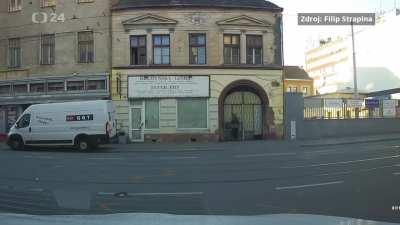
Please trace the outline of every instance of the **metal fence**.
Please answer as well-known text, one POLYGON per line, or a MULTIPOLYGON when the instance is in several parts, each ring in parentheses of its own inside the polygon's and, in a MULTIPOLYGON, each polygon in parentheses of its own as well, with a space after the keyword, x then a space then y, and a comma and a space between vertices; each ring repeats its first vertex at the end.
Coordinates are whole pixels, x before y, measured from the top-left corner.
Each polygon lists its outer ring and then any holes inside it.
POLYGON ((305 98, 304 101, 304 119, 308 120, 317 119, 354 119, 377 118, 400 118, 400 111, 399 100, 366 99, 361 100, 357 99, 321 99, 305 98))

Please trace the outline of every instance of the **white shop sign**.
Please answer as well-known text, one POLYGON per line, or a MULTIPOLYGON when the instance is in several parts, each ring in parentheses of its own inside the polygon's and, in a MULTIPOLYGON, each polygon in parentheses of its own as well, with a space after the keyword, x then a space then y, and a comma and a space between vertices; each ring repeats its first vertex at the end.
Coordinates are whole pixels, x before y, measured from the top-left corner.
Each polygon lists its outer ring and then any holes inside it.
POLYGON ((128 76, 128 94, 129 98, 156 98, 179 97, 209 97, 210 89, 210 81, 209 76, 148 76, 128 76))
POLYGON ((342 108, 343 106, 343 100, 341 99, 325 99, 325 107, 332 108, 342 108))
POLYGON ((396 100, 383 100, 383 117, 396 117, 396 100))
POLYGON ((347 102, 347 107, 354 108, 362 108, 364 104, 364 100, 358 100, 352 99, 348 99, 347 102))

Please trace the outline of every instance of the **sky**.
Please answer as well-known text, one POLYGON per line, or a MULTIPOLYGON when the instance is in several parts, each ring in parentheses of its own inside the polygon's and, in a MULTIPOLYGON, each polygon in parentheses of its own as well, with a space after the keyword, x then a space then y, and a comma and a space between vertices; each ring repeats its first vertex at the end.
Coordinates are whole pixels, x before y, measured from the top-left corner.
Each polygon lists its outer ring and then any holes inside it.
POLYGON ((350 27, 344 26, 297 26, 297 13, 371 13, 378 12, 382 10, 386 11, 394 9, 395 3, 399 9, 400 5, 400 0, 317 0, 269 0, 272 2, 284 8, 283 14, 284 32, 284 45, 285 65, 297 65, 302 66, 304 65, 305 51, 314 43, 320 39, 330 37, 334 37, 340 35, 347 35, 350 31, 350 27))

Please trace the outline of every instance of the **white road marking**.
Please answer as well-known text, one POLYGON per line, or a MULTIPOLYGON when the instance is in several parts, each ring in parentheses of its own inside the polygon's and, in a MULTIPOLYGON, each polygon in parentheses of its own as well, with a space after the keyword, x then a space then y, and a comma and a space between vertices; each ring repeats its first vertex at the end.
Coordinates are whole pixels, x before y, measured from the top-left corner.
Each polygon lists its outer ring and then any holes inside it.
MULTIPOLYGON (((205 193, 201 192, 179 192, 163 193, 159 193, 155 192, 153 193, 127 193, 128 196, 176 196, 193 195, 202 195, 205 193)), ((101 195, 114 195, 118 193, 106 192, 99 192, 96 194, 101 195)))
POLYGON ((398 176, 400 175, 400 172, 397 172, 393 173, 393 175, 398 176))
POLYGON ((25 157, 23 158, 38 159, 52 159, 55 157, 49 156, 37 156, 31 155, 27 155, 22 157, 25 157))
POLYGON ((96 158, 88 158, 88 160, 123 160, 123 158, 100 158, 94 157, 96 158))
POLYGON ((199 157, 195 156, 188 156, 184 157, 186 156, 178 157, 174 157, 170 156, 172 157, 160 157, 161 160, 179 160, 192 159, 196 159, 199 157))
POLYGON ((305 165, 297 166, 293 166, 279 167, 282 169, 292 169, 299 168, 314 167, 327 166, 331 165, 348 164, 361 162, 374 161, 388 159, 400 158, 400 155, 395 155, 393 156, 381 157, 364 159, 347 161, 342 161, 329 163, 315 164, 305 165))
POLYGON ((238 155, 234 155, 235 158, 243 158, 260 157, 266 157, 281 156, 285 156, 296 155, 296 153, 263 153, 259 154, 246 154, 238 155))
POLYGON ((310 184, 302 185, 292 186, 276 187, 275 190, 283 190, 298 189, 312 187, 325 186, 330 185, 341 184, 345 182, 343 181, 334 181, 332 182, 320 183, 310 184))

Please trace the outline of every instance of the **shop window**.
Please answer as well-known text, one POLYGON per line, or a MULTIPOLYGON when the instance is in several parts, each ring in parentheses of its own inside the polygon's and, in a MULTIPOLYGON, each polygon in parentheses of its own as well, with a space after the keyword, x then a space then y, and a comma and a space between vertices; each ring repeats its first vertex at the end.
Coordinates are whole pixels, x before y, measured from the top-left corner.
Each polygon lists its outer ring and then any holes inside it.
POLYGON ((11 38, 13 39, 9 39, 9 67, 14 68, 22 67, 21 66, 21 47, 20 38, 11 38))
POLYGON ((44 83, 31 83, 30 86, 30 92, 33 93, 39 93, 44 92, 45 88, 44 89, 45 85, 44 83))
POLYGON ((0 95, 9 95, 11 92, 11 86, 9 85, 0 85, 0 95))
POLYGON ((67 91, 81 91, 85 89, 84 81, 67 81, 67 91))
POLYGON ((53 65, 55 62, 55 35, 53 34, 49 34, 47 35, 42 35, 41 40, 41 64, 44 65, 53 65))
POLYGON ((207 128, 207 99, 178 99, 177 104, 178 124, 178 128, 207 128))
POLYGON ((189 36, 190 60, 189 58, 190 64, 206 64, 206 35, 204 34, 190 34, 189 36))
POLYGON ((14 84, 13 89, 14 93, 16 94, 27 93, 28 91, 28 85, 26 84, 14 84))
POLYGON ((154 64, 170 64, 170 36, 168 35, 154 35, 153 38, 153 52, 154 64))
POLYGON ((103 80, 88 80, 87 83, 87 90, 106 90, 106 80, 102 79, 103 80))
POLYGON ((131 36, 130 40, 131 56, 131 65, 146 65, 147 63, 147 55, 146 40, 146 36, 131 36))
POLYGON ((78 33, 78 62, 81 63, 93 63, 94 61, 94 38, 93 31, 84 31, 78 33))
POLYGON ((145 128, 148 129, 158 129, 159 127, 159 100, 146 100, 145 103, 145 128))
POLYGON ((65 90, 65 86, 64 82, 60 81, 61 82, 49 82, 48 85, 48 92, 61 92, 65 90))
POLYGON ((225 34, 224 37, 224 63, 227 64, 240 64, 240 35, 225 34))
POLYGON ((262 36, 258 35, 247 35, 246 40, 246 49, 247 55, 246 60, 247 64, 262 64, 262 60, 263 54, 262 36))

